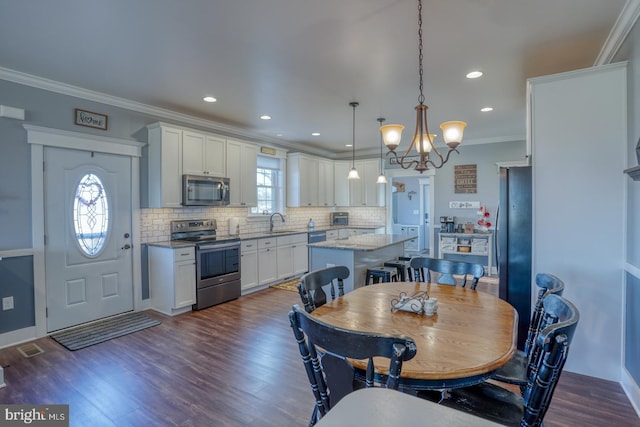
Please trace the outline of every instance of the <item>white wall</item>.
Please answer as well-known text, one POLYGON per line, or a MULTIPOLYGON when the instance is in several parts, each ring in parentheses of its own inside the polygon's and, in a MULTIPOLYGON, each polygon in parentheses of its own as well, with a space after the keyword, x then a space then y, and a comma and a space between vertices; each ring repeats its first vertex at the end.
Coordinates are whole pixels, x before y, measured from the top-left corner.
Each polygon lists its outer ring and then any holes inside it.
POLYGON ((532 110, 533 218, 533 272, 550 272, 564 280, 566 285, 564 296, 573 302, 580 311, 580 320, 565 370, 620 382, 622 353, 622 321, 625 177, 622 172, 626 165, 626 64, 622 63, 531 80, 532 110))

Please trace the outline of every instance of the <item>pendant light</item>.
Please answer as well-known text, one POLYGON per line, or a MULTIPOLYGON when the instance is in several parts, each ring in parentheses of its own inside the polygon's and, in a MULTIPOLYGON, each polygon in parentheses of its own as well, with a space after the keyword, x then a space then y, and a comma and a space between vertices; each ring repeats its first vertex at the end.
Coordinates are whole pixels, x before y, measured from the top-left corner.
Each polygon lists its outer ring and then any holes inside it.
POLYGON ((359 103, 357 102, 350 102, 349 104, 353 110, 353 116, 352 139, 352 167, 348 175, 348 179, 360 179, 358 172, 355 167, 355 110, 359 103))
MULTIPOLYGON (((382 153, 383 153, 382 149, 383 145, 382 135, 381 133, 380 140, 380 173, 377 179, 376 183, 379 184, 387 184, 387 180, 384 174, 384 170, 383 168, 384 162, 382 153)), ((380 128, 385 120, 385 118, 378 118, 377 121, 379 122, 379 126, 380 128)))

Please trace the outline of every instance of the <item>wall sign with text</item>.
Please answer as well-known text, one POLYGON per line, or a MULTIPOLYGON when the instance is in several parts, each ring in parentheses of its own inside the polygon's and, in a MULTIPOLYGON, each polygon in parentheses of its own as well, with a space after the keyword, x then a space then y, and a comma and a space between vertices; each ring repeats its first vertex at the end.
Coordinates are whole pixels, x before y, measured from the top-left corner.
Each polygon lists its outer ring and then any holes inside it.
POLYGON ((79 109, 75 109, 75 124, 77 125, 89 127, 103 130, 107 130, 108 126, 108 116, 106 115, 79 109))
POLYGON ((455 193, 477 193, 477 164, 471 164, 469 165, 455 165, 454 170, 455 178, 454 176, 455 193))

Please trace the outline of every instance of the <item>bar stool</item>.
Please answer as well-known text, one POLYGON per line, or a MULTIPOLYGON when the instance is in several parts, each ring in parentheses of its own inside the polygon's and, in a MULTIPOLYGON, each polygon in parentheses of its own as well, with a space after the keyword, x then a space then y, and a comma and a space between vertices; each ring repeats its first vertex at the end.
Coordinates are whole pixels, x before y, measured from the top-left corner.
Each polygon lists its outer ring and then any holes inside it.
POLYGON ((398 273, 396 267, 390 267, 383 266, 367 269, 366 273, 366 277, 365 286, 370 285, 372 279, 379 279, 373 283, 397 281, 398 279, 398 273))
POLYGON ((401 281, 407 281, 405 280, 413 281, 413 279, 410 264, 410 259, 406 260, 403 260, 399 258, 395 260, 390 260, 384 263, 384 267, 392 267, 396 268, 401 281))

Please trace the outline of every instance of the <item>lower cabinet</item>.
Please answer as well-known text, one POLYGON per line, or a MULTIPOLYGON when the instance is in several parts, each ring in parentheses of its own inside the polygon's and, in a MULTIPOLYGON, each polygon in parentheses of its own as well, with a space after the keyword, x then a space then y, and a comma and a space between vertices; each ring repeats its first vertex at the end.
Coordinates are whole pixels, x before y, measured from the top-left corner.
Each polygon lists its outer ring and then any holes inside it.
POLYGON ((282 279, 307 272, 308 270, 308 250, 307 246, 308 240, 308 233, 303 233, 277 237, 277 278, 282 279))
POLYGON ((286 278, 308 272, 308 250, 307 246, 308 238, 308 233, 302 233, 275 237, 262 238, 241 241, 241 288, 243 293, 250 292, 252 288, 261 287, 286 278))
POLYGON ((271 283, 277 280, 277 238, 272 238, 258 239, 258 281, 259 285, 271 283))
POLYGON ((258 240, 251 240, 243 241, 241 245, 241 291, 244 292, 259 285, 258 278, 258 240))
POLYGON ((196 303, 196 280, 195 247, 173 248, 154 246, 149 246, 148 253, 148 269, 151 306, 155 310, 168 315, 173 315, 192 310, 191 306, 196 303))

